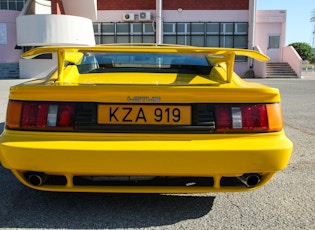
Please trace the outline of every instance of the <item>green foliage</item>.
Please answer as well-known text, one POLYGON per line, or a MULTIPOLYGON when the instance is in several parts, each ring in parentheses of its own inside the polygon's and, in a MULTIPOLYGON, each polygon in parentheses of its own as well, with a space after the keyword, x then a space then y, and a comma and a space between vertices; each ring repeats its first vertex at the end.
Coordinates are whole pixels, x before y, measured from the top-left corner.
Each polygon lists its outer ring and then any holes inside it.
POLYGON ((293 46, 298 53, 304 61, 305 60, 311 61, 315 58, 315 54, 312 48, 309 44, 302 42, 295 42, 297 43, 293 43, 289 44, 289 46, 293 46))

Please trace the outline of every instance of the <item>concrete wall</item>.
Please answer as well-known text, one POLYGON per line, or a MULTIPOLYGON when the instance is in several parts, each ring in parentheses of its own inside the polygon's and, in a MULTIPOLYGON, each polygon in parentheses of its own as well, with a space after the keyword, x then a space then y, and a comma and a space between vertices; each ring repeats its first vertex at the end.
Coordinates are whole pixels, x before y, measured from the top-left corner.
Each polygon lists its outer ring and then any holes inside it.
POLYGON ((283 61, 288 63, 292 68, 295 72, 297 74, 298 78, 301 78, 302 66, 302 59, 295 49, 292 46, 282 47, 282 59, 283 61))
POLYGON ((20 59, 19 65, 21 70, 20 73, 20 78, 42 78, 47 76, 50 72, 56 68, 57 64, 57 58, 55 54, 54 54, 52 59, 20 59))
MULTIPOLYGON (((162 16, 163 18, 163 22, 211 22, 209 21, 216 22, 248 22, 248 10, 238 10, 234 11, 218 10, 211 11, 203 10, 184 10, 180 11, 176 10, 163 10, 162 16)), ((134 13, 136 16, 139 12, 139 10, 114 10, 116 11, 108 10, 99 10, 98 15, 97 22, 123 22, 123 13, 134 13)), ((155 10, 151 10, 152 19, 155 19, 156 14, 155 10)))
POLYGON ((93 30, 92 21, 89 19, 81 17, 66 15, 44 15, 40 14, 38 15, 29 15, 19 16, 17 19, 17 32, 18 30, 17 38, 18 44, 22 46, 34 46, 57 45, 95 45, 94 33, 93 30))

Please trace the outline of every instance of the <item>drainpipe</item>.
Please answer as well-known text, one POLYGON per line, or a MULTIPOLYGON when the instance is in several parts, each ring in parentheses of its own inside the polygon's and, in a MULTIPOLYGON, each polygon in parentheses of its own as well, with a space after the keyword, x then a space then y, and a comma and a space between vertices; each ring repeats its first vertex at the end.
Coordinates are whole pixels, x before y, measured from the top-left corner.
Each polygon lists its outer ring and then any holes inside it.
POLYGON ((251 33, 252 33, 251 49, 254 49, 255 45, 255 25, 256 19, 255 21, 256 13, 256 0, 252 0, 252 7, 251 11, 252 11, 251 19, 252 29, 251 33))
MULTIPOLYGON (((250 49, 253 49, 254 51, 255 45, 255 25, 256 19, 255 21, 256 17, 256 0, 251 0, 251 30, 251 38, 250 49)), ((253 67, 254 61, 252 58, 250 61, 250 67, 253 67)))
POLYGON ((156 43, 158 44, 162 44, 163 42, 163 29, 162 12, 162 0, 156 0, 156 43))

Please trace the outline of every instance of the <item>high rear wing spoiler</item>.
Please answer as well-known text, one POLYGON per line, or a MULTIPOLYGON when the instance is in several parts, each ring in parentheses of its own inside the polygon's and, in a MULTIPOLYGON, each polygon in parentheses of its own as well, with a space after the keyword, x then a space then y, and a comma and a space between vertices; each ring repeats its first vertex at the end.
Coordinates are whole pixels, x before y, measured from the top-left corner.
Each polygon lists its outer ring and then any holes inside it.
POLYGON ((26 52, 21 56, 24 58, 32 58, 38 55, 46 53, 57 53, 58 59, 58 81, 63 81, 63 72, 66 62, 70 62, 75 64, 79 63, 83 56, 83 53, 88 52, 111 52, 124 53, 126 52, 141 53, 145 52, 150 53, 168 53, 191 54, 205 54, 213 66, 222 64, 223 69, 226 65, 227 77, 226 82, 231 82, 234 70, 235 56, 244 56, 255 59, 262 62, 268 61, 269 57, 254 50, 231 48, 217 48, 199 47, 175 45, 145 45, 147 44, 137 45, 130 44, 128 45, 107 45, 93 46, 75 47, 53 46, 36 48, 26 52))

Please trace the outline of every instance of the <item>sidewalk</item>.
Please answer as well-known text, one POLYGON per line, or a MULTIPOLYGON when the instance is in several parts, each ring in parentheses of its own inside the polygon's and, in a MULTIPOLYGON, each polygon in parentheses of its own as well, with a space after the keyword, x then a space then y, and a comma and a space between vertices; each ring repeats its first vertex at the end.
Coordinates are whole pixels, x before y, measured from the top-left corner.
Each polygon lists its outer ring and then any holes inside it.
POLYGON ((301 79, 310 79, 315 80, 315 71, 307 71, 309 72, 303 71, 302 74, 301 79))

